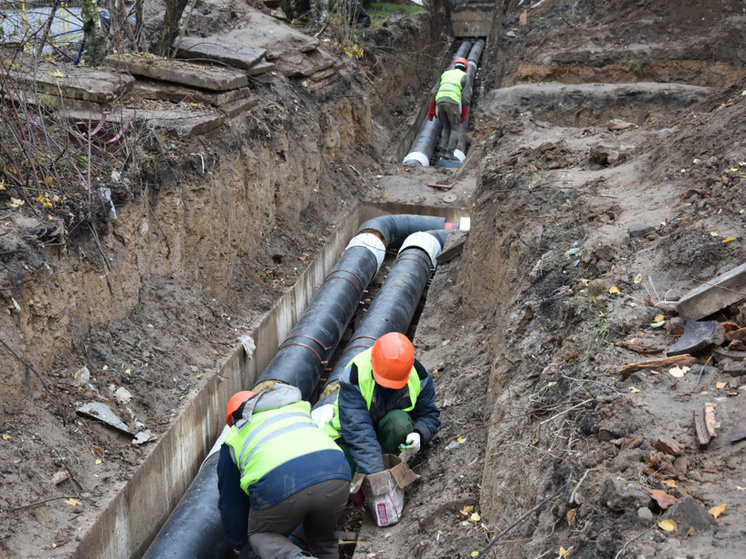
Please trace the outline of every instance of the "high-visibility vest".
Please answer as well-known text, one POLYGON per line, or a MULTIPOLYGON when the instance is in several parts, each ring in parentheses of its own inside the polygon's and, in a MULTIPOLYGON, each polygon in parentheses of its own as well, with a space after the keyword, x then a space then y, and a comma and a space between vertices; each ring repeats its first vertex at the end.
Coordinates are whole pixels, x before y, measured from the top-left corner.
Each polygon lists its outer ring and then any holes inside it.
POLYGON ((458 69, 454 69, 446 71, 442 74, 439 88, 435 98, 436 103, 442 98, 448 98, 459 104, 461 103, 461 90, 462 92, 461 81, 466 74, 466 73, 458 69))
MULTIPOLYGON (((371 358, 372 354, 372 347, 354 357, 351 362, 357 368, 358 378, 357 384, 366 403, 367 409, 370 410, 372 402, 374 390, 376 385, 373 375, 371 358)), ((421 385, 420 378, 414 365, 410 372, 407 384, 411 405, 402 411, 410 412, 414 408, 421 389, 421 385)), ((337 396, 334 403, 332 418, 324 424, 324 431, 333 439, 338 439, 341 435, 341 428, 339 416, 339 392, 337 392, 337 396)))
POLYGON ((250 421, 239 430, 235 425, 231 427, 224 442, 231 448, 233 457, 241 473, 240 484, 243 490, 248 493, 248 487, 275 468, 288 461, 304 455, 323 450, 332 450, 341 451, 337 445, 322 431, 310 417, 310 404, 304 400, 279 408, 253 413, 250 421))

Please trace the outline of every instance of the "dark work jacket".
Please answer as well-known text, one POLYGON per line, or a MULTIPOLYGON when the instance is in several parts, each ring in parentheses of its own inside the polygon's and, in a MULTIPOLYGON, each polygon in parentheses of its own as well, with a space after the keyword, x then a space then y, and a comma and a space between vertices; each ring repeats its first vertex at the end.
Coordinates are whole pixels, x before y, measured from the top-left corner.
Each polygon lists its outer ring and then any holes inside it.
MULTIPOLYGON (((369 411, 357 383, 357 368, 351 363, 341 375, 338 405, 342 439, 348 446, 359 472, 365 474, 375 473, 384 470, 382 450, 377 438, 376 431, 380 420, 389 412, 398 409, 402 410, 412 406, 407 386, 397 390, 389 390, 390 394, 386 400, 383 396, 384 389, 376 384, 369 411)), ((414 430, 420 434, 423 448, 432 438, 440 427, 439 410, 435 403, 435 394, 432 376, 429 372, 419 361, 415 360, 415 368, 420 378, 421 388, 414 408, 409 412, 414 424, 414 430)))

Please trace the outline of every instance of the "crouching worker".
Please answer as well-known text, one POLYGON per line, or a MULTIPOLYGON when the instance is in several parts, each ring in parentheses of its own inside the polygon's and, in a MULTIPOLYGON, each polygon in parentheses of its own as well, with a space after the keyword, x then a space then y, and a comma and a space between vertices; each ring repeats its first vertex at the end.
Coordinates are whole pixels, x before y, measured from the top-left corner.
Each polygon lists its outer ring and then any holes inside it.
POLYGON ((226 536, 237 551, 246 546, 246 539, 260 559, 291 559, 314 556, 319 559, 338 559, 338 540, 335 534, 338 520, 348 500, 351 477, 350 467, 342 451, 311 419, 309 403, 302 400, 300 391, 294 386, 278 384, 257 394, 247 391, 237 393, 229 401, 226 412, 226 422, 230 428, 221 449, 218 464, 219 507, 226 536), (302 524, 309 552, 304 551, 288 538, 302 524))
POLYGON ((340 377, 340 387, 331 418, 325 425, 325 431, 334 438, 360 473, 371 474, 384 470, 383 454, 395 454, 402 450, 402 458, 407 461, 432 439, 440 426, 439 411, 436 405, 433 378, 427 369, 414 358, 414 348, 408 338, 400 333, 392 332, 379 337, 371 348, 355 356, 340 377))

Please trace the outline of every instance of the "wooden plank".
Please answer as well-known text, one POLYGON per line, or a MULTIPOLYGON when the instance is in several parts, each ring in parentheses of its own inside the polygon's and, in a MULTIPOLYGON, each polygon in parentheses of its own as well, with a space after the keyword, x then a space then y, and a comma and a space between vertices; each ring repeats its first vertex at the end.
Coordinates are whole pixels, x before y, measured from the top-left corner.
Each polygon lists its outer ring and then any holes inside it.
POLYGON ((633 373, 641 370, 660 369, 676 366, 689 366, 697 363, 697 359, 689 354, 685 354, 675 356, 645 361, 629 364, 621 368, 619 372, 624 380, 633 373))

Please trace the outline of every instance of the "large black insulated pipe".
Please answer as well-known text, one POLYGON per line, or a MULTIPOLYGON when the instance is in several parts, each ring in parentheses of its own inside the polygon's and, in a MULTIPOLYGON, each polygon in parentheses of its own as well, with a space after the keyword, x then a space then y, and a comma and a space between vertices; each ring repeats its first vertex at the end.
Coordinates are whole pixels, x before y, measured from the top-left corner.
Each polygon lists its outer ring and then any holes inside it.
POLYGON ((363 295, 364 290, 375 275, 382 263, 386 248, 400 245, 413 232, 444 227, 446 218, 403 214, 392 216, 383 216, 369 220, 362 225, 337 264, 321 286, 312 304, 297 324, 265 369, 253 390, 258 392, 269 383, 280 382, 297 386, 301 391, 304 399, 309 399, 320 380, 320 374, 339 342, 363 295))
MULTIPOLYGON (((485 41, 482 38, 475 43, 470 52, 468 58, 467 78, 472 88, 478 69, 479 62, 485 46, 485 41)), ((461 161, 465 160, 466 144, 466 134, 468 131, 469 120, 470 116, 468 116, 461 125, 461 132, 458 145, 453 154, 461 161)))
MULTIPOLYGON (((356 310, 362 291, 368 284, 382 263, 386 248, 398 247, 414 232, 435 229, 458 229, 457 225, 446 224, 445 218, 402 214, 391 216, 383 216, 366 221, 358 230, 335 267, 320 288, 313 302, 266 368, 255 388, 268 381, 283 382, 304 388, 304 397, 308 397, 319 380, 322 364, 338 344, 344 329, 356 310), (341 305, 332 298, 331 292, 346 302, 341 305), (350 267, 359 264, 362 269, 350 267)), ((234 555, 224 535, 218 507, 217 473, 216 469, 218 452, 228 430, 226 426, 202 465, 197 475, 145 554, 142 559, 183 558, 196 559, 227 559, 234 555)))
MULTIPOLYGON (((430 165, 430 159, 437 143, 441 128, 441 122, 437 116, 431 121, 425 118, 408 154, 403 160, 403 164, 418 164, 426 167, 430 165)), ((451 64, 459 57, 466 57, 470 50, 472 44, 468 41, 463 41, 453 58, 451 64)))
POLYGON ((415 232, 405 240, 387 277, 362 320, 355 330, 354 335, 338 358, 337 362, 326 381, 319 400, 314 408, 333 403, 338 387, 338 380, 349 362, 354 356, 371 347, 377 338, 389 332, 407 332, 428 281, 437 266, 437 257, 441 251, 449 231, 415 232))
MULTIPOLYGON (((217 444, 202 464, 199 471, 184 496, 171 514, 166 524, 143 557, 149 559, 163 559, 167 558, 182 559, 213 559, 233 557, 233 551, 224 534, 218 509, 217 468, 219 444, 217 444)), ((221 445, 225 433, 219 439, 221 445)))

